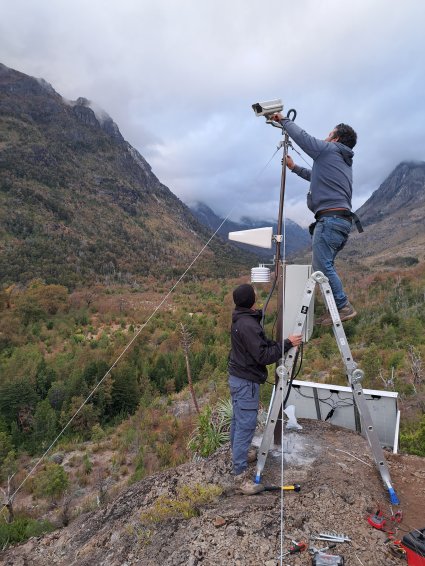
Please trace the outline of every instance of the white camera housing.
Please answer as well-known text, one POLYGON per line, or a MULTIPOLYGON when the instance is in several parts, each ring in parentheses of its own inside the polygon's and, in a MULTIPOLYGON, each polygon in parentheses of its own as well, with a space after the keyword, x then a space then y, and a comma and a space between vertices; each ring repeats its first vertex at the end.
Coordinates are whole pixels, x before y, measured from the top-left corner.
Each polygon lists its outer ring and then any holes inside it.
POLYGON ((269 101, 263 102, 259 102, 252 105, 252 107, 257 117, 258 116, 269 116, 283 111, 283 104, 281 99, 276 99, 269 101))

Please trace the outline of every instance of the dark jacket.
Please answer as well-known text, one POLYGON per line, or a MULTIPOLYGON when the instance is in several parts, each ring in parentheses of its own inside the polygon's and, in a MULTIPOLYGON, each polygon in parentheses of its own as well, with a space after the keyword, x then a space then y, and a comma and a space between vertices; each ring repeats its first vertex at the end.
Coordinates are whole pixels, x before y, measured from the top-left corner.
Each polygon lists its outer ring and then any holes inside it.
POLYGON ((332 208, 343 208, 351 210, 353 177, 352 172, 352 165, 354 153, 350 148, 339 142, 329 142, 315 138, 303 130, 291 120, 284 118, 281 123, 289 135, 314 161, 312 170, 298 166, 294 167, 293 172, 304 179, 310 181, 311 202, 308 206, 315 214, 321 210, 332 208))
MULTIPOLYGON (((281 344, 272 340, 268 340, 265 335, 260 323, 262 316, 262 311, 240 307, 236 307, 232 314, 231 339, 232 348, 230 352, 228 370, 230 375, 256 382, 257 383, 264 383, 267 378, 267 365, 277 362, 282 356, 282 348, 281 344)), ((284 342, 284 351, 287 352, 293 345, 287 338, 284 342)))

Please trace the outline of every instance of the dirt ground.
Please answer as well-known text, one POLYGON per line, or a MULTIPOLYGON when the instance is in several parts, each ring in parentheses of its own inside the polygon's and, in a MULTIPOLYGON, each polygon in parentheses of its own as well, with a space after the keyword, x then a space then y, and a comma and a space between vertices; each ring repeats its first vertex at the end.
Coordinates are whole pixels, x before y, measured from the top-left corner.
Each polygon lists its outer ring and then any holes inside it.
MULTIPOLYGON (((384 542, 389 535, 371 527, 366 518, 380 509, 388 519, 386 529, 395 531, 392 537, 401 539, 409 530, 425 528, 425 459, 413 456, 385 453, 386 461, 390 471, 392 484, 400 501, 400 506, 391 505, 388 494, 381 480, 368 445, 361 436, 323 422, 300 419, 303 431, 285 433, 283 442, 284 470, 283 476, 285 484, 300 483, 303 489, 299 494, 284 492, 284 536, 289 539, 309 541, 309 535, 331 531, 346 534, 351 538, 351 544, 339 544, 330 553, 343 555, 347 564, 361 564, 373 566, 403 563, 399 558, 393 558, 384 542), (401 524, 392 522, 389 517, 399 511, 403 512, 401 524)), ((266 463, 263 478, 264 483, 275 481, 281 472, 282 456, 280 450, 272 452, 266 463)), ((286 563, 297 565, 312 564, 306 553, 286 563)), ((320 548, 327 544, 310 540, 310 544, 320 548)))

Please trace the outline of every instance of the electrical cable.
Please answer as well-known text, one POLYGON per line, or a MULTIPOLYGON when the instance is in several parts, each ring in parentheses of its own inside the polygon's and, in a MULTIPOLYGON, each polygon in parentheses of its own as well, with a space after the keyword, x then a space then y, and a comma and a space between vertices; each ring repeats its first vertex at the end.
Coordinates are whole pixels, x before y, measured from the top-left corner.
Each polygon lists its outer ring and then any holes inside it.
MULTIPOLYGON (((301 344, 298 351, 297 350, 296 357, 294 362, 294 366, 295 366, 297 362, 298 356, 300 353, 301 358, 299 367, 291 381, 292 382, 298 375, 300 371, 302 366, 303 348, 303 343, 301 343, 301 344)), ((276 384, 267 380, 264 382, 274 386, 276 384)), ((287 400, 288 399, 285 399, 285 404, 287 400)))
MULTIPOLYGON (((261 325, 264 330, 266 311, 270 300, 273 294, 274 290, 276 286, 277 278, 275 277, 273 281, 273 284, 268 296, 264 304, 262 311, 261 325)), ((272 332, 272 337, 273 335, 273 330, 272 332)), ((274 326, 273 324, 273 328, 274 330, 274 326)))
POLYGON ((298 150, 293 147, 293 143, 295 142, 292 142, 291 145, 292 150, 296 152, 303 161, 311 168, 312 168, 312 165, 307 162, 303 156, 298 150))
MULTIPOLYGON (((334 393, 331 393, 327 398, 322 398, 318 397, 317 400, 320 404, 321 402, 331 408, 324 420, 326 421, 333 417, 332 416, 337 408, 350 407, 354 406, 354 400, 350 400, 349 398, 340 398, 340 401, 333 402, 332 396, 336 393, 338 399, 341 392, 337 391, 334 393), (327 402, 332 399, 332 403, 327 402)), ((310 399, 315 399, 315 397, 301 393, 301 391, 297 391, 298 395, 305 398, 310 399)))
MULTIPOLYGON (((299 349, 297 349, 295 356, 294 363, 293 361, 292 371, 288 384, 286 395, 283 401, 283 407, 285 408, 288 399, 291 391, 292 385, 292 383, 296 376, 295 375, 296 366, 298 358, 299 353, 299 349)), ((297 374, 297 376, 299 372, 298 370, 297 374)))
MULTIPOLYGON (((186 275, 208 246, 238 205, 234 205, 218 227, 176 282, 153 311, 145 322, 115 360, 87 397, 72 416, 34 465, 15 490, 12 495, 8 497, 8 502, 12 501, 23 486, 39 466, 56 443, 93 395, 106 378, 116 366, 132 345, 150 321, 155 315, 186 275)), ((270 163, 280 148, 277 149, 267 163, 257 174, 254 178, 255 181, 264 171, 270 163)), ((0 514, 8 507, 6 502, 0 509, 0 514)))

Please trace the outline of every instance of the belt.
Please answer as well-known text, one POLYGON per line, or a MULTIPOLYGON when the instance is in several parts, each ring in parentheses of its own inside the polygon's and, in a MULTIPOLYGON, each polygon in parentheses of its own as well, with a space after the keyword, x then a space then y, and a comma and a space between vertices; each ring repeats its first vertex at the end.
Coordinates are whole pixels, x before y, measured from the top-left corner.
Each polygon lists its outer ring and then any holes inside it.
POLYGON ((338 209, 334 210, 324 210, 320 211, 315 214, 315 219, 317 220, 322 217, 327 216, 331 216, 346 217, 351 219, 352 215, 352 211, 345 209, 338 209))
POLYGON ((357 230, 360 233, 364 231, 359 218, 356 214, 349 210, 345 209, 343 210, 325 210, 317 212, 315 216, 316 221, 323 217, 336 217, 334 216, 345 218, 348 220, 355 222, 357 230))

